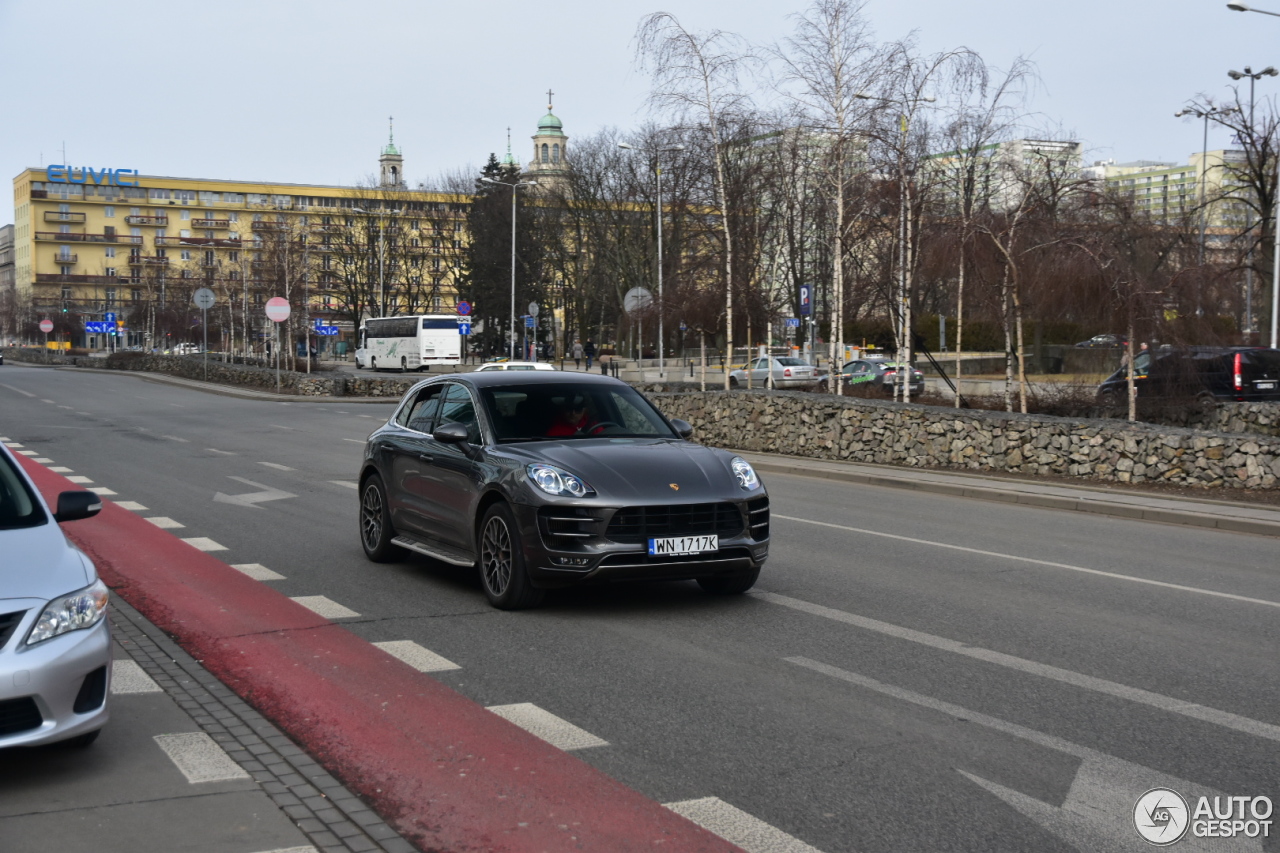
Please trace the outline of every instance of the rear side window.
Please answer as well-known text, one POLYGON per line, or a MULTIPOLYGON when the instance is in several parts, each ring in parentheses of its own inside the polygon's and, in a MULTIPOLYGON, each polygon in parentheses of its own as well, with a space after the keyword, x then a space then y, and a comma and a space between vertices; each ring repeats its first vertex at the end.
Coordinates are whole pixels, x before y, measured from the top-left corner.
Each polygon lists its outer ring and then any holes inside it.
POLYGON ((24 479, 7 456, 0 453, 0 529, 8 529, 38 526, 46 522, 46 515, 24 479))
POLYGON ((1250 372, 1259 373, 1259 378, 1280 379, 1280 352, 1274 351, 1257 351, 1246 353, 1242 361, 1254 368, 1250 372))

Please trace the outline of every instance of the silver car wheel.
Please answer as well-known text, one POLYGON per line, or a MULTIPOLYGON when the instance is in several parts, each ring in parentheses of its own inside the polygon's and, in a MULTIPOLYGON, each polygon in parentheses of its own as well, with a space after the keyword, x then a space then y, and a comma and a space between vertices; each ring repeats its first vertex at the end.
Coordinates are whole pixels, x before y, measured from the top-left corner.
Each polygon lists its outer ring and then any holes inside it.
POLYGON ((494 516, 489 519, 483 531, 481 550, 481 564, 483 581, 489 593, 495 597, 503 595, 511 581, 512 571, 512 548, 510 532, 502 517, 494 516))
POLYGON ((365 488, 361 506, 361 530, 364 544, 367 550, 372 551, 377 549, 381 541, 382 536, 384 504, 381 490, 373 483, 369 483, 365 488))

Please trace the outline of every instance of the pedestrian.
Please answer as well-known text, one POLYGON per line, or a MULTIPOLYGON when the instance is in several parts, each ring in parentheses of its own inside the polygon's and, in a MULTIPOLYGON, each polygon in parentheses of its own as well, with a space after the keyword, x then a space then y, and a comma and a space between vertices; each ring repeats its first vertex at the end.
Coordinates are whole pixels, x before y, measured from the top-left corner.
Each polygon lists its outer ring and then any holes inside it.
POLYGON ((596 353, 596 348, 592 340, 588 339, 585 344, 580 348, 585 358, 585 365, 587 370, 590 370, 594 358, 596 353))
POLYGON ((583 345, 580 340, 575 339, 572 349, 572 354, 575 364, 575 369, 580 369, 582 360, 584 356, 585 350, 583 345))

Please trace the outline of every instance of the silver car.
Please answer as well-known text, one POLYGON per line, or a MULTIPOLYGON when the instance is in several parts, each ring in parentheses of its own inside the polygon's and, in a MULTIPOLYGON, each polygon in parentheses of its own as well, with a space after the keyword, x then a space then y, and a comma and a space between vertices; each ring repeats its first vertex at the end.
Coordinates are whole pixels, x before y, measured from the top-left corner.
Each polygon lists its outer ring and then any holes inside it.
POLYGON ((755 388, 766 388, 770 373, 772 373, 773 388, 786 389, 808 388, 818 380, 817 369, 797 357, 781 357, 755 358, 746 369, 739 368, 730 372, 730 388, 745 388, 748 384, 748 371, 750 375, 750 387, 755 388))
POLYGON ((109 593, 90 559, 68 541, 58 523, 95 516, 101 508, 101 497, 89 491, 68 491, 60 493, 56 512, 51 511, 7 447, 0 446, 0 748, 67 741, 80 746, 91 744, 107 721, 112 652, 107 612, 109 593))

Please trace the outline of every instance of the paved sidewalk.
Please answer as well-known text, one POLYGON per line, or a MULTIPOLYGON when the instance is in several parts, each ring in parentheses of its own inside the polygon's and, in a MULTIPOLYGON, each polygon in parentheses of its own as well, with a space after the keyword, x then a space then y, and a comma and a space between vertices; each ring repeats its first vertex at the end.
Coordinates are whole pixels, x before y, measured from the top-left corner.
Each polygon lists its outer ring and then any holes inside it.
POLYGON ((1224 489, 1205 499, 1159 495, 1118 489, 1091 483, 1072 484, 991 476, 980 473, 842 462, 742 451, 743 455, 761 472, 808 476, 850 483, 903 488, 932 493, 1166 523, 1177 524, 1280 537, 1280 508, 1230 500, 1231 490, 1224 489))

